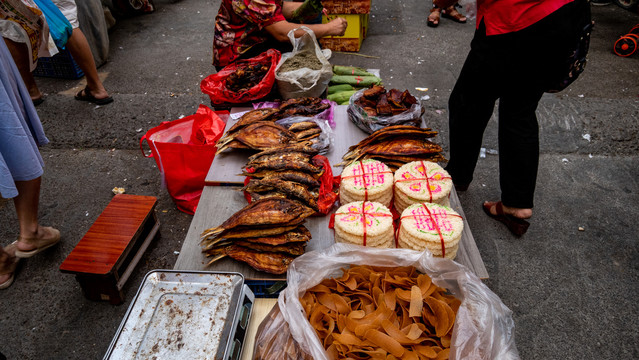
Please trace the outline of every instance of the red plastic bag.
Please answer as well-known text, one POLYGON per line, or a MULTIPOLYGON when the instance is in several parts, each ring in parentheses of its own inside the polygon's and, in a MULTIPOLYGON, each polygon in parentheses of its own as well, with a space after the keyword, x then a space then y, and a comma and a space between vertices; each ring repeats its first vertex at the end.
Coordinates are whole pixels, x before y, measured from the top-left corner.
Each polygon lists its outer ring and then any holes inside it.
POLYGON ((281 57, 281 53, 274 49, 270 49, 255 57, 244 60, 240 60, 228 65, 215 74, 210 75, 203 80, 200 86, 203 93, 208 94, 213 104, 223 104, 230 103, 235 104, 254 101, 261 99, 270 93, 275 82, 275 69, 281 57), (239 68, 256 64, 270 64, 270 68, 262 80, 257 84, 246 91, 236 92, 227 89, 226 84, 227 77, 239 68))
POLYGON ((169 193, 179 210, 189 214, 194 214, 204 186, 205 179, 216 152, 216 143, 222 135, 225 127, 225 120, 230 116, 227 111, 215 112, 204 105, 200 105, 196 113, 178 120, 164 122, 148 131, 140 140, 140 147, 143 153, 142 144, 146 140, 152 152, 148 157, 153 157, 163 177, 163 182, 166 186, 169 193))

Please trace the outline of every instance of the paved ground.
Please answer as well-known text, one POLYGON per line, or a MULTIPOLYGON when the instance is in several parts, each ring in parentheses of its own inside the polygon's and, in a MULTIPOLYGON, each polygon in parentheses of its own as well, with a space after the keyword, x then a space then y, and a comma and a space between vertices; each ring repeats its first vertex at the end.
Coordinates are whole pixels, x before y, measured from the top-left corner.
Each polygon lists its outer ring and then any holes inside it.
MULTIPOLYGON (((95 359, 103 356, 144 274, 153 269, 172 268, 192 217, 178 211, 163 188, 154 161, 143 157, 138 147, 140 136, 161 122, 192 114, 200 103, 209 104, 208 98, 199 91, 199 81, 211 72, 212 25, 220 0, 156 0, 157 13, 121 21, 111 33, 110 61, 99 69, 117 102, 103 107, 76 102, 71 95, 82 86, 80 81, 37 78, 48 98, 38 109, 51 144, 41 149, 46 163, 41 200, 41 222, 58 227, 64 235, 60 246, 22 263, 14 286, 0 293, 0 351, 10 359, 95 359), (125 289, 130 300, 119 306, 85 300, 73 276, 60 273, 57 268, 111 199, 114 186, 126 187, 127 193, 158 196, 161 238, 147 252, 125 289)), ((479 162, 475 182, 460 198, 490 277, 485 283, 513 310, 518 349, 523 359, 639 359, 639 305, 639 247, 638 243, 639 177, 639 55, 623 59, 610 53, 615 40, 639 21, 639 16, 611 5, 592 8, 596 24, 587 71, 571 88, 557 95, 545 95, 539 107, 542 153, 533 225, 522 239, 514 239, 503 225, 487 219, 479 207, 482 200, 498 198, 497 157, 489 154, 479 162)), ((447 99, 468 50, 473 28, 444 19, 436 30, 425 26, 427 7, 423 1, 411 0, 373 1, 369 34, 360 53, 374 58, 335 53, 332 63, 381 69, 386 86, 405 89, 428 86, 430 99, 424 101, 428 124, 442 133, 437 140, 447 148, 447 99)), ((0 239, 4 245, 14 240, 18 233, 12 203, 0 207, 0 239)), ((485 136, 485 148, 496 149, 496 124, 493 119, 485 136)))

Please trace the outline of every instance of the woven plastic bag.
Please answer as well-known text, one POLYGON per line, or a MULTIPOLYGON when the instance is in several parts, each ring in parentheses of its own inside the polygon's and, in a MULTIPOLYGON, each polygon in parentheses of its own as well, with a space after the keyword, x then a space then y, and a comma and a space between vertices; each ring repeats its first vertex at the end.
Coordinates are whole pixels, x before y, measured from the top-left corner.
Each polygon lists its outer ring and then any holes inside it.
POLYGON ((514 360, 519 359, 514 337, 514 324, 511 311, 501 301, 481 280, 464 266, 450 260, 434 257, 427 251, 421 252, 405 249, 381 249, 338 243, 326 249, 309 252, 297 258, 290 264, 287 274, 287 288, 278 296, 278 309, 274 309, 272 314, 266 318, 267 323, 259 327, 263 331, 257 333, 255 353, 260 355, 260 359, 287 359, 291 358, 274 352, 287 349, 292 353, 299 349, 308 356, 295 355, 299 358, 311 358, 317 360, 325 360, 329 359, 313 328, 308 321, 299 299, 308 289, 320 283, 323 279, 342 276, 341 269, 354 265, 365 265, 385 267, 414 266, 420 271, 429 275, 435 284, 445 288, 462 301, 456 317, 451 344, 450 359, 487 359, 514 360), (291 344, 291 337, 286 334, 287 327, 296 344, 291 344))
POLYGON ((332 66, 322 51, 316 39, 314 32, 307 27, 302 26, 298 29, 291 30, 288 34, 289 39, 293 45, 293 51, 289 53, 284 53, 275 71, 275 77, 280 95, 285 99, 308 97, 320 97, 327 87, 332 76, 332 66), (313 70, 309 68, 301 68, 293 71, 289 71, 281 73, 279 69, 285 61, 303 51, 307 51, 316 55, 322 65, 321 69, 317 70, 313 70), (306 33, 296 39, 294 33, 298 30, 302 30, 306 33))

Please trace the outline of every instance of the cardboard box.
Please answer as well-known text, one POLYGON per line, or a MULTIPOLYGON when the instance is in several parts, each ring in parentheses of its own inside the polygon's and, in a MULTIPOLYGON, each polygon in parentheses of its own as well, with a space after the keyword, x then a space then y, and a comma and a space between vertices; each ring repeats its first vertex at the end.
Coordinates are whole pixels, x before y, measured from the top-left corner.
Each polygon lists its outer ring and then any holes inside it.
POLYGON ((335 51, 358 52, 364 39, 365 39, 368 27, 369 18, 369 14, 331 14, 322 16, 322 23, 327 23, 337 17, 341 17, 346 19, 348 24, 344 36, 330 36, 319 39, 320 44, 325 48, 335 51))
POLYGON ((371 0, 323 0, 322 4, 329 14, 366 14, 370 13, 371 0))

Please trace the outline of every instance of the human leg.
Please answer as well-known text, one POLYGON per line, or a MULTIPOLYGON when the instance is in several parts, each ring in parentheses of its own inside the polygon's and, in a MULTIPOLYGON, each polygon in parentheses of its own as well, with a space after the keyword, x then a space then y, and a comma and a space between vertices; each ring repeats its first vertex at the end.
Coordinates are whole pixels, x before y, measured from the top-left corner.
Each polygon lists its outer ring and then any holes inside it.
POLYGON ((501 196, 503 203, 508 207, 531 210, 526 212, 528 218, 532 213, 533 201, 537 175, 539 155, 539 132, 536 114, 536 108, 544 92, 540 90, 535 91, 533 86, 528 87, 525 83, 521 92, 512 92, 500 98, 499 113, 499 156, 501 196))
POLYGON ((25 44, 16 42, 6 38, 3 38, 11 54, 30 95, 34 103, 42 100, 43 95, 37 86, 33 75, 29 67, 29 55, 27 46, 25 44))
POLYGON ((96 66, 87 40, 83 33, 79 28, 75 28, 67 43, 67 47, 80 68, 81 68, 85 75, 87 83, 87 87, 78 94, 80 96, 91 96, 98 100, 109 98, 109 95, 103 84, 99 78, 96 66))
POLYGON ((38 211, 41 181, 41 177, 32 180, 15 182, 19 194, 14 199, 15 206, 19 222, 20 230, 19 238, 16 244, 16 256, 21 257, 30 257, 47 248, 56 244, 60 238, 60 234, 58 230, 50 227, 44 227, 39 224, 38 217, 38 211))
POLYGON ((497 95, 493 87, 494 77, 494 68, 489 58, 481 45, 474 41, 475 45, 471 50, 462 69, 449 100, 449 136, 450 152, 449 161, 446 167, 458 189, 462 190, 471 183, 481 147, 484 131, 492 115, 497 95))

